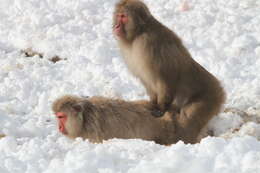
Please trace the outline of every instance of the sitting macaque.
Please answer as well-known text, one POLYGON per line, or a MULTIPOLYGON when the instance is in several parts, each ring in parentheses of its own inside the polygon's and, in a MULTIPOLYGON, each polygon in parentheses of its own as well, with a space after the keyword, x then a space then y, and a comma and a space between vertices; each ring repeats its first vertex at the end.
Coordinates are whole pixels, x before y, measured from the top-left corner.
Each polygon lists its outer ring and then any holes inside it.
POLYGON ((164 25, 153 16, 146 4, 139 0, 121 0, 116 4, 113 16, 113 32, 118 43, 122 55, 130 72, 140 80, 146 89, 147 93, 150 97, 150 101, 153 103, 155 115, 162 115, 170 109, 173 105, 180 114, 187 117, 201 116, 201 119, 206 118, 206 121, 213 116, 219 113, 225 100, 225 93, 220 83, 216 77, 209 72, 193 59, 191 55, 178 36, 174 32, 164 25))
POLYGON ((66 95, 53 102, 52 108, 58 120, 59 131, 70 138, 81 137, 95 143, 101 143, 102 141, 114 138, 129 139, 137 138, 147 140, 154 141, 159 144, 169 145, 175 143, 180 140, 182 140, 186 143, 196 143, 200 131, 207 123, 207 121, 200 121, 200 116, 196 114, 195 117, 186 117, 185 119, 181 116, 172 108, 162 117, 157 118, 151 115, 152 113, 152 104, 148 101, 126 101, 94 96, 88 98, 66 95), (188 126, 183 130, 183 123, 188 126))

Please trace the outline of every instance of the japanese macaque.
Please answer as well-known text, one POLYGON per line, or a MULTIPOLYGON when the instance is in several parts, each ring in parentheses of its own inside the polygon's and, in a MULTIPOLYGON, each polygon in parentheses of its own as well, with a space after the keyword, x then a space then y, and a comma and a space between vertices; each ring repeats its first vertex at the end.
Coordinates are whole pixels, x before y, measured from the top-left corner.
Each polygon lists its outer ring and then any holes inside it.
POLYGON ((171 109, 163 116, 159 118, 152 116, 152 104, 148 101, 127 101, 112 99, 101 97, 91 97, 87 98, 67 95, 57 99, 53 104, 52 109, 56 116, 58 123, 59 131, 63 134, 70 138, 81 137, 95 143, 101 143, 102 141, 114 138, 129 139, 137 138, 147 140, 154 141, 159 144, 169 145, 177 142, 177 141, 182 140, 186 143, 196 143, 201 129, 205 126, 211 117, 206 117, 202 120, 200 114, 192 114, 193 117, 188 117, 180 116, 180 114, 176 114, 175 110, 171 109))
MULTIPOLYGON (((193 59, 188 51, 184 46, 181 40, 176 34, 153 17, 148 8, 144 3, 138 0, 121 0, 116 5, 113 18, 113 32, 125 61, 130 71, 138 78, 145 87, 155 110, 159 111, 161 115, 169 109, 174 107, 182 116, 189 118, 200 116, 201 122, 193 122, 197 124, 201 123, 204 124, 214 115, 218 114, 225 99, 225 93, 219 81, 211 74, 193 59)), ((186 129, 189 127, 184 119, 183 128, 186 129)))

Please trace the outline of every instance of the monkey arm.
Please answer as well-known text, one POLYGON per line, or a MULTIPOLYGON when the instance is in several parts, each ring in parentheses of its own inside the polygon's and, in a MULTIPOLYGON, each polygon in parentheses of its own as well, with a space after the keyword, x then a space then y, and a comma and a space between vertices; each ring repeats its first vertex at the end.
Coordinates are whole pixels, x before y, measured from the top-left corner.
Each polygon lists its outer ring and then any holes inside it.
POLYGON ((168 85, 164 82, 158 82, 157 85, 157 91, 158 95, 157 98, 157 102, 159 109, 163 112, 165 112, 169 107, 173 101, 173 100, 175 93, 173 93, 173 89, 168 87, 168 85))

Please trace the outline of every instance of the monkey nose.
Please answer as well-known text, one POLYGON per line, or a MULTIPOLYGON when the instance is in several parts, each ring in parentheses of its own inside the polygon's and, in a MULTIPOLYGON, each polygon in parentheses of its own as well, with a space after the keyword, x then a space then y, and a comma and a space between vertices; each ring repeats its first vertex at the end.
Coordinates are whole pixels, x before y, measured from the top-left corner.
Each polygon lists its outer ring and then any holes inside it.
POLYGON ((59 131, 65 135, 67 134, 67 132, 63 125, 59 125, 59 131))

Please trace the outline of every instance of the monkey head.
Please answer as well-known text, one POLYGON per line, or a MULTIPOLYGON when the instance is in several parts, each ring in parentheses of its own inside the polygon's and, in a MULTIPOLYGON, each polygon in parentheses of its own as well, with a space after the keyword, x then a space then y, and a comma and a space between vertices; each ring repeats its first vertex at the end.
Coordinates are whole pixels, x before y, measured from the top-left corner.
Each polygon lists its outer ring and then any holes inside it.
POLYGON ((127 41, 133 41, 134 38, 142 32, 149 23, 150 16, 151 17, 152 17, 150 12, 146 5, 142 2, 137 0, 122 0, 117 4, 116 5, 113 17, 113 31, 117 39, 123 39, 127 41))
POLYGON ((78 137, 82 130, 84 125, 84 117, 83 115, 84 111, 84 107, 86 104, 88 102, 77 97, 69 96, 64 96, 54 102, 52 108, 54 112, 58 122, 58 127, 60 132, 65 135, 71 137, 78 137))
POLYGON ((72 128, 79 126, 79 127, 83 125, 83 110, 81 105, 75 104, 76 105, 71 105, 71 109, 69 110, 70 109, 64 110, 59 111, 61 112, 56 112, 55 114, 58 121, 58 123, 59 131, 65 135, 71 135, 70 130, 72 128))

